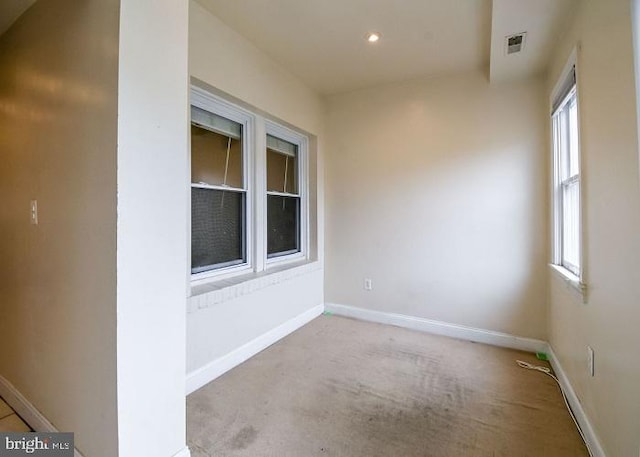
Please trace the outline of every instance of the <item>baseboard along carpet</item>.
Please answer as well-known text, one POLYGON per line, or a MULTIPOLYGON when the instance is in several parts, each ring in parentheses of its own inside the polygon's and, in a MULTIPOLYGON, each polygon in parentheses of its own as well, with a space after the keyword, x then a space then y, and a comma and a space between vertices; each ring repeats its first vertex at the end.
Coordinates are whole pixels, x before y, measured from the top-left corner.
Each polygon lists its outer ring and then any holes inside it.
POLYGON ((566 409, 559 388, 549 376, 517 367, 516 359, 543 365, 533 354, 335 316, 322 316, 187 397, 187 439, 193 457, 538 457, 588 457, 588 453, 566 409))

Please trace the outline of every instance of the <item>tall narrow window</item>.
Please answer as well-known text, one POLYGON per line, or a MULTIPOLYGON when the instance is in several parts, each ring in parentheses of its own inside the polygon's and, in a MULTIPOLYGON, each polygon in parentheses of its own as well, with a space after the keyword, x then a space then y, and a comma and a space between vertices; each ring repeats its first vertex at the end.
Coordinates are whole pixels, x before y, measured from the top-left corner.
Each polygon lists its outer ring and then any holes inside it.
POLYGON ((192 273, 198 273, 230 267, 247 263, 247 181, 245 175, 245 156, 244 151, 245 133, 243 124, 192 105, 191 112, 191 180, 192 234, 191 253, 192 273))
POLYGON ((300 156, 299 145, 276 137, 271 135, 267 135, 267 148, 266 152, 267 172, 267 258, 281 257, 301 252, 301 224, 302 204, 300 180, 300 156))
POLYGON ((553 103, 552 123, 553 133, 554 163, 554 221, 555 229, 554 233, 555 241, 554 263, 566 269, 579 278, 581 274, 581 217, 580 188, 581 184, 577 93, 575 73, 575 67, 571 67, 569 72, 561 82, 553 103))

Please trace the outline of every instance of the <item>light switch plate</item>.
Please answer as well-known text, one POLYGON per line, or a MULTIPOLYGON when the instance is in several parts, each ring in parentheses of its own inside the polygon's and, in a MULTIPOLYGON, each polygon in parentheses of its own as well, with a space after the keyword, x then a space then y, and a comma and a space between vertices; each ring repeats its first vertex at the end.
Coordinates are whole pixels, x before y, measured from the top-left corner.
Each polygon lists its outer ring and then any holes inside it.
POLYGON ((38 225, 38 207, 37 200, 31 200, 30 203, 30 223, 33 225, 38 225))
POLYGON ((594 357, 594 353, 593 349, 589 346, 587 346, 587 350, 588 354, 587 353, 588 359, 588 371, 590 376, 593 377, 595 374, 594 357))

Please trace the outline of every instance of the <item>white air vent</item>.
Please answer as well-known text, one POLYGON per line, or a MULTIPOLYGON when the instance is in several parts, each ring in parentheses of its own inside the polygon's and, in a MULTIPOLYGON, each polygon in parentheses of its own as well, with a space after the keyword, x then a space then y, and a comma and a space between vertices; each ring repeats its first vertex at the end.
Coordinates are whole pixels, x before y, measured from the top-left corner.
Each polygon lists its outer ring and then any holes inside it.
POLYGON ((509 36, 505 37, 506 54, 509 55, 521 52, 524 48, 526 36, 526 32, 516 34, 509 36))

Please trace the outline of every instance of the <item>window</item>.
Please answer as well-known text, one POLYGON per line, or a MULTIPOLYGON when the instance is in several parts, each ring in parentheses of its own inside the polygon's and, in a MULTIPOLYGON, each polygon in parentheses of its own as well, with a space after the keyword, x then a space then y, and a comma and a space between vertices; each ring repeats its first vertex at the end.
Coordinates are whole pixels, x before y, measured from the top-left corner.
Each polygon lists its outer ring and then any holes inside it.
POLYGON ((267 135, 267 239, 267 258, 272 258, 284 256, 300 252, 301 231, 301 195, 299 191, 299 156, 298 145, 294 144, 271 135, 267 135))
POLYGON ((248 249, 249 193, 247 174, 247 128, 250 120, 239 113, 234 113, 215 104, 205 107, 191 106, 191 270, 193 274, 248 265, 249 261, 248 249))
POLYGON ((567 270, 579 278, 581 274, 581 191, 578 110, 578 106, 575 65, 571 65, 560 83, 553 99, 552 123, 554 163, 554 264, 567 270))
POLYGON ((257 115, 230 104, 198 88, 192 88, 191 126, 191 277, 196 280, 237 274, 250 271, 259 272, 274 264, 296 259, 305 259, 308 254, 306 230, 308 226, 307 199, 307 137, 257 115), (256 131, 264 132, 259 136, 254 135, 256 131))

